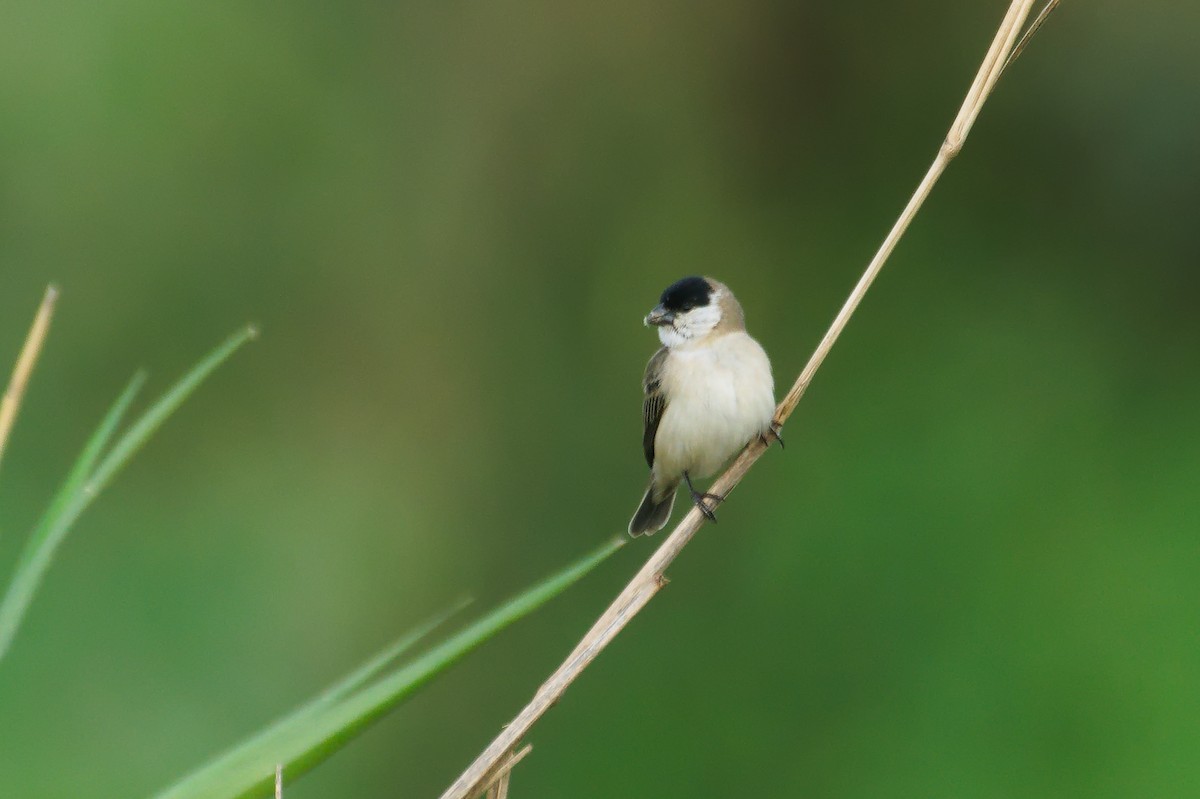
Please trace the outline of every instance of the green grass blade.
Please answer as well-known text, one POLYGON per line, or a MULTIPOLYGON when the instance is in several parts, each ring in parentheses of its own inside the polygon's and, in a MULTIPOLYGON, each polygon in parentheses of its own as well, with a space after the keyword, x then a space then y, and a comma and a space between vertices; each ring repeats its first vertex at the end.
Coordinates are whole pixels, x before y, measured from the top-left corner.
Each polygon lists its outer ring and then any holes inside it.
POLYGON ((87 443, 60 490, 39 522, 23 549, 11 582, 0 605, 0 661, 4 657, 57 549, 79 517, 130 458, 211 372, 245 343, 256 335, 254 328, 248 327, 232 336, 198 363, 132 425, 113 445, 111 450, 101 460, 100 456, 145 377, 136 375, 87 443))
MULTIPOLYGON (((619 537, 556 574, 530 588, 405 665, 396 668, 368 686, 338 692, 333 701, 320 703, 311 713, 294 713, 271 729, 271 735, 260 735, 199 769, 158 795, 155 799, 251 799, 271 796, 275 765, 281 763, 288 778, 292 780, 322 762, 373 723, 490 638, 555 597, 620 548, 625 539, 619 537)), ((365 684, 367 679, 346 679, 338 685, 365 684)), ((352 676, 366 673, 366 665, 352 676)))
POLYGON ((312 699, 252 735, 189 776, 189 780, 204 783, 215 780, 221 771, 233 772, 250 768, 257 762, 262 751, 276 748, 280 740, 286 739, 289 730, 301 727, 307 717, 313 716, 363 685, 390 663, 422 640, 465 606, 465 599, 419 626, 312 699))
POLYGON ((89 486, 95 493, 99 493, 136 452, 164 422, 210 374, 244 344, 258 335, 255 327, 248 326, 230 337, 199 362, 136 421, 114 445, 112 449, 99 465, 89 482, 89 486))
POLYGON ((345 697, 365 686, 371 679, 382 673, 387 666, 395 662, 417 643, 436 628, 470 604, 470 600, 465 598, 455 603, 451 608, 402 637, 345 677, 330 687, 313 702, 328 704, 345 697))
POLYGON ((100 456, 145 380, 145 374, 139 371, 131 380, 92 434, 63 484, 28 539, 18 559, 14 575, 0 605, 0 660, 4 657, 38 586, 58 546, 88 502, 84 487, 100 456))
POLYGON ((48 510, 52 513, 55 509, 55 503, 60 499, 68 499, 82 490, 83 486, 94 472, 95 466, 136 396, 144 385, 146 378, 145 371, 137 371, 103 419, 88 441, 51 506, 48 510))

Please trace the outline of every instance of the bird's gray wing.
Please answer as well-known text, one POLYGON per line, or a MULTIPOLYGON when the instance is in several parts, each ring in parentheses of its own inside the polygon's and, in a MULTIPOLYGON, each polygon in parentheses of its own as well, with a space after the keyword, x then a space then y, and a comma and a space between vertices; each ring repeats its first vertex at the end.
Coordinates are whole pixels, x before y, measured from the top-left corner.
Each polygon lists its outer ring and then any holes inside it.
POLYGON ((648 362, 643 381, 644 398, 643 407, 643 449, 648 465, 653 467, 655 454, 655 440, 658 427, 667 404, 667 399, 662 386, 662 373, 668 353, 667 347, 658 350, 648 362))

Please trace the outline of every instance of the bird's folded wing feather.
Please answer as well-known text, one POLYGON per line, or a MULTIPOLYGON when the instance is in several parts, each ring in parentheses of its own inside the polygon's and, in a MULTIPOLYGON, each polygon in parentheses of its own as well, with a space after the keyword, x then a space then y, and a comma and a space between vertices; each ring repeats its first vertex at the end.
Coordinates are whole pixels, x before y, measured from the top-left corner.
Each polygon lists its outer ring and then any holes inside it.
POLYGON ((667 404, 667 399, 662 387, 662 373, 668 353, 667 347, 662 347, 653 355, 647 365, 643 381, 644 398, 643 409, 643 448, 648 465, 653 467, 655 454, 655 440, 658 427, 667 404))

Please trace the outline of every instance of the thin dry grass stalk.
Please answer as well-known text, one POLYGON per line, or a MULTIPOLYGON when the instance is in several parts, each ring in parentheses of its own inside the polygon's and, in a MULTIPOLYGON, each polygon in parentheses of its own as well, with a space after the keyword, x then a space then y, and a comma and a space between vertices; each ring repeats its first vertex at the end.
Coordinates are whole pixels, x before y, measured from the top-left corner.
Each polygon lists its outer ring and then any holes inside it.
POLYGON ((510 752, 499 764, 494 773, 485 781, 481 790, 486 792, 486 799, 507 799, 512 770, 515 765, 531 752, 533 746, 528 744, 516 753, 510 752))
POLYGON ((1005 63, 1004 69, 1008 68, 1023 52, 1029 42, 1045 23, 1051 14, 1060 5, 1060 0, 1049 0, 1031 24, 1030 23, 1012 50, 1005 63))
POLYGON ((48 331, 58 294, 57 288, 52 285, 47 287, 44 296, 16 363, 8 385, 3 396, 0 400, 0 460, 2 460, 7 441, 15 421, 27 385, 48 331))
MULTIPOLYGON (((579 675, 666 583, 665 571, 704 523, 700 510, 693 507, 596 622, 572 652, 535 693, 532 699, 442 795, 440 799, 470 799, 483 791, 489 776, 514 745, 527 735, 533 724, 556 702, 579 675)), ((1035 0, 1013 0, 937 156, 806 365, 776 410, 776 421, 781 424, 789 418, 816 373, 882 267, 950 161, 957 155, 1002 71, 1035 0)), ((754 440, 715 482, 709 491, 726 497, 770 444, 754 440)))

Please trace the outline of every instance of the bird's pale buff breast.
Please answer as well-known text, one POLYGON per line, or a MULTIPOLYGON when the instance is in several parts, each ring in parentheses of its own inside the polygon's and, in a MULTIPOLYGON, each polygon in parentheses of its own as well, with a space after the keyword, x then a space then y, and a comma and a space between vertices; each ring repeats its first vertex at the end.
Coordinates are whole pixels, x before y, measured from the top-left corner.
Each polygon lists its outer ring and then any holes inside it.
POLYGON ((768 359, 760 345, 743 331, 722 335, 700 347, 673 349, 664 367, 663 386, 669 399, 656 435, 654 472, 668 479, 677 478, 685 470, 693 477, 708 477, 753 438, 769 428, 775 406, 772 378, 768 359))

